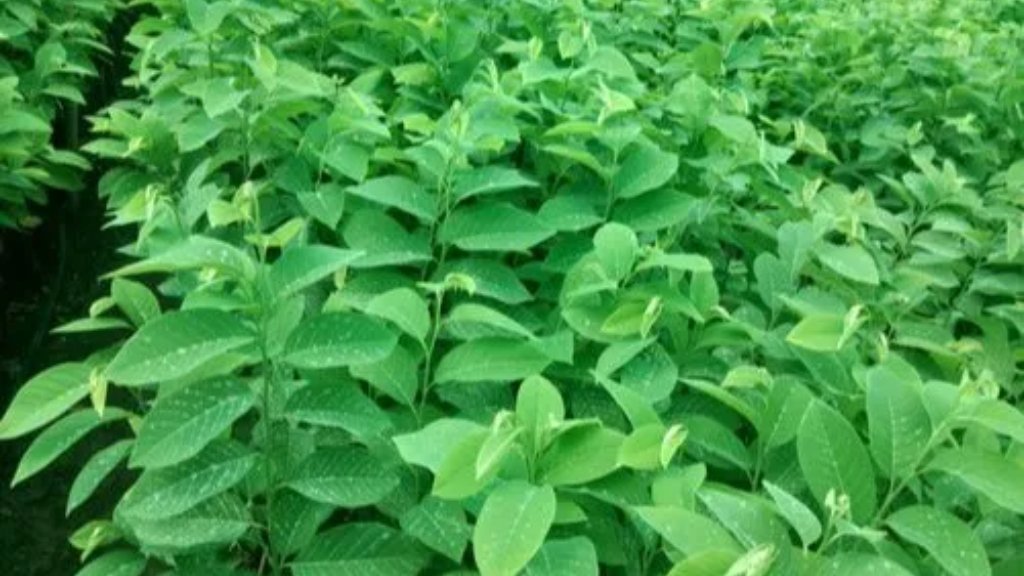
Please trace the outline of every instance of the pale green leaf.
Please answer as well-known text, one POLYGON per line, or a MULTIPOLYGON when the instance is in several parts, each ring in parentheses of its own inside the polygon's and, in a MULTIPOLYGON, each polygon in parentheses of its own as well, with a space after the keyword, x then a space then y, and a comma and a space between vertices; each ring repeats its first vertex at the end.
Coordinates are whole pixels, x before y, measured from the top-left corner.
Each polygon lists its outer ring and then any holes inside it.
POLYGON ((912 475, 928 444, 931 433, 931 423, 920 389, 895 372, 883 365, 871 368, 866 375, 866 405, 870 441, 869 446, 881 473, 886 477, 902 479, 912 475))
POLYGON ((584 484, 611 474, 618 468, 618 457, 620 448, 625 439, 624 435, 614 430, 598 426, 584 426, 571 429, 558 435, 537 462, 537 479, 543 483, 555 486, 584 484))
POLYGON ((606 275, 613 280, 620 281, 632 272, 633 265, 639 251, 639 244, 635 233, 629 227, 616 223, 608 223, 601 227, 596 233, 593 240, 597 257, 606 275))
POLYGON ((938 452, 928 465, 927 469, 944 472, 958 478, 978 493, 987 497, 1000 506, 1018 514, 1024 514, 1024 482, 1020 482, 1024 475, 1024 464, 1017 460, 1006 458, 999 454, 975 449, 964 448, 960 449, 946 449, 938 452))
POLYGON ((980 539, 970 527, 958 518, 947 512, 927 506, 917 505, 903 508, 886 518, 886 524, 901 538, 924 548, 935 561, 953 576, 987 576, 991 574, 991 570, 985 549, 980 539))
POLYGON ((654 146, 646 145, 634 147, 617 170, 613 179, 613 188, 618 198, 632 198, 665 185, 675 174, 678 168, 679 159, 676 154, 664 152, 654 146))
POLYGON ((805 549, 818 540, 822 534, 822 526, 820 521, 814 513, 800 500, 781 487, 766 480, 762 483, 776 505, 779 513, 797 532, 805 549))
POLYGON ((599 576, 598 556, 594 545, 588 538, 578 536, 570 538, 546 541, 532 559, 522 571, 522 576, 599 576))
POLYGON ((405 512, 399 519, 403 532, 411 535, 428 547, 457 563, 461 561, 472 534, 472 529, 460 504, 429 496, 419 504, 405 512))
POLYGON ((522 481, 510 481, 499 486, 488 497, 482 508, 473 532, 473 551, 477 566, 482 576, 514 576, 522 570, 539 550, 554 520, 556 505, 555 493, 550 486, 536 487, 522 481))
POLYGON ((0 422, 0 439, 11 439, 31 432, 49 423, 61 415, 89 394, 89 383, 90 367, 80 363, 64 363, 53 366, 36 375, 22 386, 18 391, 0 422))
POLYGON ((392 322, 402 330, 423 344, 425 342, 431 326, 430 314, 426 301, 415 291, 409 288, 397 288, 374 297, 365 309, 367 313, 386 319, 392 322))
POLYGON ((678 507, 638 507, 633 509, 644 522, 658 533, 668 544, 689 556, 713 550, 720 550, 732 552, 739 552, 741 548, 729 533, 718 523, 704 515, 678 507))

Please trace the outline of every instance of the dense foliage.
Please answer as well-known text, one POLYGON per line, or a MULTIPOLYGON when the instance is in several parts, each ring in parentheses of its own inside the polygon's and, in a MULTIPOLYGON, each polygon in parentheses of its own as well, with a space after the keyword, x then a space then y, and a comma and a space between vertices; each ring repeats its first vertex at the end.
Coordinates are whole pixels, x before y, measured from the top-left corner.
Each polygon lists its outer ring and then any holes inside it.
POLYGON ((0 8, 0 229, 30 227, 38 220, 31 212, 32 205, 46 203, 45 189, 71 191, 81 189, 80 175, 90 167, 86 159, 72 150, 55 148, 53 144, 54 124, 61 109, 68 120, 61 138, 71 147, 77 146, 77 106, 84 104, 83 82, 97 73, 91 58, 110 51, 101 41, 101 29, 111 18, 117 0, 5 0, 0 8))
POLYGON ((1022 573, 1024 542, 1024 353, 1024 10, 1016 1, 602 0, 280 0, 151 0, 127 40, 134 48, 133 99, 114 103, 94 120, 95 139, 83 148, 111 167, 99 184, 114 226, 137 229, 125 266, 110 273, 110 294, 61 331, 121 331, 126 338, 80 362, 56 365, 26 382, 0 423, 0 439, 41 430, 20 464, 14 483, 31 478, 95 428, 118 427, 124 437, 88 460, 70 491, 69 514, 125 469, 135 481, 108 517, 87 521, 71 540, 89 562, 79 574, 455 575, 978 575, 1022 573))

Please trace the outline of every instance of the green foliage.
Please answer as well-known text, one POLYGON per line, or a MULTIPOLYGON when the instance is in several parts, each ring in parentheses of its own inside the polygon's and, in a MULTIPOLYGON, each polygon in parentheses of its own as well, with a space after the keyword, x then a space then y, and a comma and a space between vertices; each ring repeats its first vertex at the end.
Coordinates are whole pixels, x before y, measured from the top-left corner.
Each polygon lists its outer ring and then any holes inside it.
MULTIPOLYGON (((111 54, 103 40, 103 29, 121 4, 120 0, 7 0, 0 9, 0 230, 26 228, 36 225, 38 218, 31 213, 32 206, 46 203, 46 190, 76 191, 82 189, 81 177, 91 164, 76 151, 56 148, 53 143, 54 124, 61 110, 72 125, 78 122, 77 106, 85 103, 85 82, 98 74, 92 58, 111 54)), ((76 136, 65 135, 68 145, 77 147, 76 136)), ((78 133, 76 125, 68 131, 78 133)))
POLYGON ((128 329, 125 338, 82 362, 55 366, 27 382, 0 423, 0 439, 16 438, 45 427, 24 456, 15 482, 34 476, 95 428, 108 424, 117 439, 90 459, 72 489, 67 508, 74 511, 119 470, 134 482, 110 514, 85 525, 72 542, 96 556, 81 573, 264 574, 709 575, 1008 574, 1023 561, 1024 319, 1023 15, 1011 0, 819 2, 801 0, 619 1, 152 1, 131 33, 134 99, 114 103, 94 119, 95 138, 84 149, 110 165, 99 184, 114 226, 136 231, 125 265, 110 273, 110 293, 67 330, 128 329))

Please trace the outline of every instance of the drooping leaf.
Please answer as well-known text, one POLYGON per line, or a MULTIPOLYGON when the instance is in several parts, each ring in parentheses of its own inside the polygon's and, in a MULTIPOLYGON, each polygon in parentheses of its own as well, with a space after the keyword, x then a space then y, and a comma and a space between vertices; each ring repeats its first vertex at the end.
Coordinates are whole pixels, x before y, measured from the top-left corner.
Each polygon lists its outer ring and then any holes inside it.
POLYGON ((818 540, 822 534, 822 526, 816 515, 800 500, 781 487, 765 480, 763 485, 775 503, 779 513, 797 532, 805 549, 818 540))
POLYGON ((110 408, 105 411, 103 416, 99 416, 95 410, 85 409, 72 412, 59 420, 36 437, 26 450, 19 463, 12 481, 12 487, 35 475, 50 464, 85 436, 102 425, 125 418, 129 415, 120 409, 110 408))
POLYGON ((65 514, 69 514, 87 500, 99 486, 128 455, 133 445, 133 440, 121 440, 104 448, 93 455, 81 469, 75 478, 70 489, 65 514))

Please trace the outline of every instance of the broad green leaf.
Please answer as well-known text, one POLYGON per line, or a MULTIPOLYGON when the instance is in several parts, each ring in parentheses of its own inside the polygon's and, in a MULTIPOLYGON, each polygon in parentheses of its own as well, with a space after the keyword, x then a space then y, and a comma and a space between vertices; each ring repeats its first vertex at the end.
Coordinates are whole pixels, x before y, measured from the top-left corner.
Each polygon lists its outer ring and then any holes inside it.
POLYGON ((122 440, 110 445, 95 453, 82 467, 72 484, 69 494, 66 509, 67 516, 91 496, 99 486, 102 481, 128 456, 133 444, 133 440, 122 440))
POLYGON ((953 576, 989 576, 991 570, 985 548, 979 538, 969 526, 952 514, 929 506, 917 505, 903 508, 888 517, 885 523, 901 538, 924 548, 937 563, 953 576))
POLYGON ((113 278, 111 285, 111 296, 116 304, 135 326, 140 327, 147 322, 161 314, 159 302, 150 290, 143 284, 122 278, 113 278))
POLYGON ((1005 402, 987 398, 978 398, 971 401, 963 402, 953 415, 952 422, 953 426, 979 425, 998 434, 1004 435, 1019 443, 1024 443, 1024 413, 1019 409, 1005 402))
POLYGON ((884 477, 903 479, 912 475, 928 444, 931 433, 931 422, 920 389, 884 365, 871 368, 866 375, 866 404, 871 452, 884 477))
POLYGON ((637 507, 633 509, 642 520, 662 537, 668 544, 689 556, 715 550, 738 552, 742 550, 731 535, 719 524, 706 516, 678 507, 637 507))
POLYGON ((313 541, 290 565, 293 576, 407 576, 420 573, 430 560, 430 553, 410 536, 378 523, 350 522, 318 535, 313 541))
POLYGON ((118 508, 128 517, 148 520, 158 520, 170 518, 191 509, 201 502, 228 490, 240 482, 254 465, 257 455, 236 442, 218 441, 211 444, 193 458, 175 466, 146 471, 125 495, 118 508))
POLYGON ((599 576, 599 567, 597 553, 593 543, 588 538, 578 536, 565 539, 546 541, 520 574, 524 576, 560 576, 564 575, 583 576, 599 576))
POLYGON ((33 476, 50 464, 90 432, 102 425, 126 418, 128 414, 116 408, 108 408, 101 417, 93 409, 85 409, 72 412, 59 420, 45 430, 33 440, 22 457, 15 472, 11 485, 14 486, 33 476))
POLYGON ((728 574, 730 568, 740 556, 739 552, 721 549, 713 549, 689 555, 675 565, 667 576, 722 576, 728 574))
POLYGON ((362 393, 356 385, 343 381, 324 380, 311 383, 294 392, 290 397, 285 408, 285 416, 291 420, 320 426, 341 428, 360 438, 368 438, 380 435, 390 428, 391 424, 386 414, 369 398, 362 393))
POLYGON ((843 276, 857 282, 874 286, 879 285, 879 272, 874 260, 864 248, 858 245, 839 246, 833 244, 823 243, 815 250, 819 260, 826 267, 843 276))
POLYGON ((536 336, 528 329, 505 314, 487 306, 473 303, 465 303, 458 305, 450 311, 445 321, 450 332, 463 339, 472 339, 489 336, 505 336, 520 337, 536 341, 536 336))
POLYGON ((473 551, 477 566, 482 576, 515 576, 528 564, 541 547, 555 517, 556 501, 554 491, 550 486, 536 487, 522 481, 510 481, 499 486, 488 497, 482 508, 473 532, 473 551))
POLYGON ((775 503, 779 513, 796 531, 805 549, 818 540, 822 534, 822 525, 817 517, 804 503, 784 489, 764 479, 763 485, 775 503))
POLYGON ((457 563, 461 561, 472 534, 472 529, 461 506, 457 503, 428 496, 419 504, 405 512, 399 519, 403 532, 412 536, 428 547, 457 563))
POLYGON ((64 363, 53 366, 36 375, 22 386, 18 391, 0 422, 0 439, 11 439, 31 432, 53 421, 89 394, 90 367, 80 363, 64 363))
POLYGON ((351 366, 350 371, 354 377, 367 381, 374 388, 390 397, 396 401, 410 407, 414 406, 420 383, 418 364, 417 359, 403 347, 399 344, 389 356, 376 362, 351 366))
POLYGON ((424 467, 436 474, 450 453, 463 441, 486 431, 485 427, 477 423, 467 420, 452 418, 444 418, 430 423, 418 431, 406 434, 397 435, 392 438, 402 458, 408 463, 424 467))
POLYGON ((444 275, 451 273, 457 273, 464 274, 473 279, 476 288, 475 295, 490 298, 509 305, 518 305, 529 301, 533 298, 513 270, 496 261, 476 258, 455 261, 447 264, 439 269, 436 279, 443 279, 444 275))
POLYGON ((618 281, 623 279, 632 271, 633 265, 639 251, 639 244, 635 234, 629 227, 616 223, 608 223, 601 227, 596 233, 593 240, 596 254, 602 268, 609 278, 618 281))
POLYGON ((873 466, 869 455, 852 425, 836 411, 818 400, 808 408, 797 434, 797 451, 800 467, 811 491, 823 506, 830 489, 848 497, 853 521, 864 524, 871 520, 877 505, 877 496, 873 466))
POLYGON ((944 472, 958 478, 974 490, 990 499, 998 505, 1018 514, 1024 514, 1024 484, 1020 481, 1024 476, 1024 464, 1016 460, 1004 457, 1000 454, 968 448, 940 450, 928 465, 926 469, 944 472))
POLYGON ((431 324, 430 314, 426 301, 415 291, 409 288, 398 288, 373 297, 366 309, 366 313, 386 319, 392 322, 404 332, 424 344, 430 330, 431 324))
POLYGON ((625 439, 619 448, 618 465, 640 470, 652 470, 662 467, 661 460, 661 454, 662 442, 668 430, 661 423, 647 425, 634 429, 625 439))
POLYGON ((398 475, 377 458, 363 448, 351 447, 322 447, 300 463, 287 482, 287 486, 311 500, 346 508, 355 508, 378 503, 395 490, 399 483, 398 475))
POLYGON ((456 203, 475 196, 491 194, 525 188, 537 188, 539 184, 515 169, 502 166, 493 165, 474 169, 457 176, 452 194, 456 203))
POLYGON ((410 233, 399 223, 380 210, 359 210, 347 218, 343 225, 342 236, 350 249, 362 252, 364 255, 351 264, 351 268, 376 268, 386 266, 411 265, 432 260, 429 238, 425 235, 410 233))
POLYGON ((370 317, 352 313, 328 313, 316 316, 303 322, 290 336, 285 347, 284 361, 298 368, 313 369, 332 368, 378 361, 390 355, 397 343, 397 337, 380 322, 370 317))
POLYGON ((271 520, 269 537, 274 549, 283 554, 288 555, 304 549, 315 536, 320 527, 330 516, 334 509, 331 505, 311 500, 291 490, 277 490, 274 496, 270 511, 271 520))
MULTIPOLYGON (((775 513, 768 501, 751 493, 720 485, 708 483, 700 487, 697 493, 700 502, 721 525, 726 528, 745 549, 752 551, 761 546, 790 546, 790 538, 787 526, 775 513)), ((746 561, 757 563, 759 555, 754 552, 746 561)))
POLYGON ((182 242, 144 260, 127 265, 112 272, 108 276, 122 276, 157 273, 165 273, 189 270, 213 269, 236 277, 251 278, 255 275, 255 261, 239 248, 222 241, 199 235, 192 235, 182 242))
POLYGON ((200 547, 211 547, 227 545, 237 541, 252 527, 252 520, 246 507, 239 497, 229 494, 221 494, 205 500, 194 507, 180 514, 166 518, 155 518, 150 516, 132 517, 129 523, 135 535, 142 544, 149 549, 169 551, 185 551, 200 547))
POLYGON ((619 432, 599 426, 584 426, 571 429, 557 436, 537 462, 537 479, 546 484, 556 486, 584 484, 611 474, 618 466, 618 454, 625 437, 619 432))
POLYGON ((492 468, 488 474, 482 475, 477 475, 477 463, 481 449, 490 437, 490 433, 484 429, 462 437, 446 451, 444 459, 436 471, 431 491, 432 495, 449 500, 465 499, 478 493, 491 481, 498 471, 492 468))
POLYGON ((538 213, 538 217, 555 230, 562 231, 580 231, 600 223, 602 219, 590 199, 581 195, 560 194, 555 196, 543 204, 538 213))
POLYGON ((613 181, 613 188, 618 198, 632 198, 665 185, 677 172, 679 159, 676 154, 661 151, 656 146, 635 146, 626 157, 616 172, 613 181))
POLYGON ((175 131, 180 152, 184 154, 198 150, 221 134, 226 126, 225 122, 211 118, 204 112, 198 112, 183 123, 175 127, 175 131))
POLYGON ((165 381, 181 377, 215 358, 252 343, 255 339, 253 332, 237 318, 229 313, 212 309, 194 309, 166 313, 142 326, 123 346, 105 370, 105 376, 110 380, 123 385, 139 385, 165 381))
POLYGON ((638 233, 653 232, 680 225, 690 219, 696 204, 695 200, 691 197, 678 192, 664 189, 646 193, 638 197, 619 202, 613 211, 613 219, 630 227, 638 233))
POLYGON ((168 395, 162 395, 144 418, 129 463, 132 468, 157 468, 176 464, 195 455, 230 427, 232 423, 251 409, 256 399, 248 385, 231 377, 193 383, 168 395))
POLYGON ((487 203, 468 207, 459 208, 452 213, 441 232, 441 240, 467 251, 525 251, 551 237, 555 232, 535 215, 506 203, 487 203))
POLYGON ((269 272, 268 280, 274 297, 281 300, 325 278, 348 265, 363 254, 349 250, 345 250, 323 245, 309 245, 287 248, 274 263, 269 272))
POLYGON ((804 317, 786 336, 786 341, 796 346, 810 350, 821 352, 834 352, 839 350, 844 346, 846 328, 843 316, 819 314, 804 317))
POLYGON ((491 432, 480 448, 475 463, 475 476, 480 479, 489 477, 500 471, 504 460, 514 449, 518 447, 517 440, 524 430, 522 427, 496 427, 492 426, 491 432))
POLYGON ((908 571, 898 563, 885 557, 863 553, 855 553, 843 552, 827 560, 822 567, 822 575, 827 576, 859 576, 867 574, 874 576, 910 576, 914 573, 908 571))
POLYGON ((346 190, 354 195, 385 206, 392 207, 412 215, 426 222, 432 222, 436 217, 436 203, 434 198, 417 183, 402 176, 383 176, 368 180, 357 186, 350 187, 346 190))
POLYGON ((140 576, 145 570, 147 563, 146 557, 134 550, 115 550, 95 559, 74 574, 77 576, 140 576))
POLYGON ((708 273, 713 272, 713 267, 710 261, 706 257, 694 254, 672 253, 666 253, 658 252, 642 261, 637 267, 638 271, 658 268, 686 273, 708 273))
POLYGON ((795 438, 805 412, 813 400, 813 395, 802 385, 790 379, 776 379, 773 384, 764 407, 755 423, 761 440, 767 448, 773 448, 787 443, 795 438))
POLYGON ((716 129, 724 136, 735 143, 743 145, 748 145, 757 142, 759 138, 757 131, 753 124, 745 118, 739 116, 727 115, 718 115, 709 119, 709 125, 716 129))
POLYGON ((467 342, 457 346, 447 353, 439 362, 434 377, 435 382, 467 382, 512 381, 541 373, 551 362, 550 358, 534 346, 521 340, 497 338, 487 338, 467 342))

